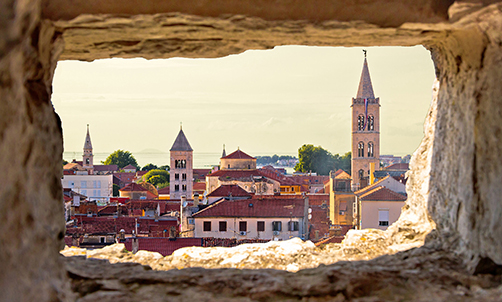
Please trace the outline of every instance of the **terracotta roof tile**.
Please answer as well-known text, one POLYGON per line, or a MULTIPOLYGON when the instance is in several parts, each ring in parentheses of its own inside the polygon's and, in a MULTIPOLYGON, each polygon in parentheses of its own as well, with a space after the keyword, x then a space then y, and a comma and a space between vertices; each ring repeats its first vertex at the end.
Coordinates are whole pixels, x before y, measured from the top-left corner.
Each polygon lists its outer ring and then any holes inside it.
POLYGON ((93 165, 94 172, 95 171, 116 171, 118 170, 118 166, 116 165, 93 165))
POLYGON ((304 201, 302 198, 274 199, 270 198, 268 199, 260 199, 228 200, 223 200, 215 203, 193 215, 194 218, 213 217, 303 217, 304 213, 304 201))
POLYGON ((118 191, 131 192, 147 192, 149 191, 142 186, 138 184, 134 183, 129 183, 123 188, 118 191))
POLYGON ((382 186, 375 188, 365 193, 358 198, 363 201, 406 201, 407 197, 401 194, 395 192, 382 186))
POLYGON ((224 157, 221 158, 225 159, 256 159, 245 153, 239 149, 239 150, 236 151, 224 157))

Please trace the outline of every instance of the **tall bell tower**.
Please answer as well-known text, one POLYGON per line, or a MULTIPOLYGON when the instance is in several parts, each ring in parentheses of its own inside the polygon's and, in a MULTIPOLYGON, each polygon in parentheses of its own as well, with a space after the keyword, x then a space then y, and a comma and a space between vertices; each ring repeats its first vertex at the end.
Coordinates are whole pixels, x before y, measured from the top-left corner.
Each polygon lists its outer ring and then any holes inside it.
POLYGON ((354 191, 362 188, 368 185, 371 166, 373 162, 375 171, 379 169, 380 143, 380 135, 379 112, 380 107, 379 98, 375 98, 368 67, 366 55, 366 50, 364 50, 364 62, 361 76, 356 98, 352 98, 352 174, 352 190, 354 191))
POLYGON ((83 152, 83 166, 86 170, 90 171, 91 174, 93 174, 93 150, 90 135, 89 128, 89 124, 87 124, 87 132, 84 145, 83 152))
POLYGON ((170 199, 180 199, 183 195, 188 199, 192 199, 193 191, 193 151, 180 125, 180 130, 176 139, 170 151, 170 199))

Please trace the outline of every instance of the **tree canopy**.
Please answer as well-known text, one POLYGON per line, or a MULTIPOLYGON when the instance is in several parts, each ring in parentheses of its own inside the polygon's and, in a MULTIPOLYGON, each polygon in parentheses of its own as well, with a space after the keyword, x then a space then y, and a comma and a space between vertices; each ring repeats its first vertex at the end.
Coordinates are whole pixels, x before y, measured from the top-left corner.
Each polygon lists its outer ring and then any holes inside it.
POLYGON ((153 185, 160 188, 163 187, 167 186, 168 183, 169 185, 169 172, 168 172, 164 170, 157 169, 153 169, 146 173, 143 177, 144 181, 148 182, 153 185))
POLYGON ((328 175, 331 170, 343 169, 345 171, 350 174, 350 167, 351 153, 348 152, 342 156, 338 154, 334 155, 320 146, 316 146, 309 144, 305 144, 298 149, 299 159, 299 163, 295 166, 295 170, 301 172, 314 172, 320 175, 328 175))
POLYGON ((170 166, 168 165, 163 165, 159 167, 158 168, 158 169, 168 171, 170 171, 170 166))
POLYGON ((151 163, 148 164, 141 168, 141 171, 149 171, 154 169, 158 169, 159 168, 155 165, 151 163))
POLYGON ((135 166, 138 171, 140 168, 136 160, 132 154, 128 151, 120 150, 116 150, 108 156, 106 160, 101 162, 106 165, 117 165, 119 169, 121 169, 130 164, 130 165, 135 166))

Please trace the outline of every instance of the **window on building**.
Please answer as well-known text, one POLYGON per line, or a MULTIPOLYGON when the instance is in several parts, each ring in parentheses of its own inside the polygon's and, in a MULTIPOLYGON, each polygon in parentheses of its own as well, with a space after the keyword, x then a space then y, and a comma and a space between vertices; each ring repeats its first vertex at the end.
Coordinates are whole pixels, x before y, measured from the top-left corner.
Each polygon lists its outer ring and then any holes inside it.
POLYGON ((182 185, 182 190, 183 192, 187 191, 187 185, 182 185))
POLYGON ((358 157, 364 157, 364 144, 363 142, 359 142, 358 145, 358 157))
POLYGON ((374 146, 373 142, 369 142, 368 145, 368 157, 373 157, 374 155, 374 146))
POLYGON ((379 220, 379 226, 388 226, 389 224, 389 210, 387 209, 380 209, 378 210, 379 220))
POLYGON ((106 243, 106 238, 104 237, 100 237, 100 243, 106 243))
POLYGON ((230 169, 230 164, 228 164, 228 168, 230 169))
POLYGON ((81 194, 87 196, 87 190, 81 190, 81 194))
POLYGON ((179 174, 177 173, 175 173, 175 180, 179 180, 179 174))
POLYGON ((226 232, 227 230, 227 222, 225 221, 220 221, 219 224, 219 231, 222 232, 226 232))
POLYGON ((282 231, 282 222, 280 221, 273 221, 272 224, 273 231, 282 231))
POLYGON ((251 169, 250 165, 248 165, 248 169, 251 169))
POLYGON ((182 176, 182 180, 185 181, 187 180, 187 176, 186 173, 183 173, 182 176))
POLYGON ((176 192, 179 191, 179 185, 175 185, 174 188, 175 193, 176 192))
POLYGON ((360 169, 358 173, 359 175, 359 179, 365 178, 364 177, 364 170, 362 169, 360 169))
POLYGON ((291 231, 298 231, 299 229, 299 225, 298 221, 289 221, 288 226, 288 230, 291 231))
POLYGON ((247 222, 245 221, 240 221, 239 224, 239 231, 244 232, 242 231, 246 232, 247 230, 247 222))
POLYGON ((186 168, 186 160, 175 160, 175 168, 179 169, 183 169, 186 168))
POLYGON ((258 221, 257 224, 257 230, 258 232, 262 232, 265 231, 265 222, 263 221, 258 221))
POLYGON ((204 221, 203 224, 203 231, 206 232, 210 232, 211 230, 211 222, 209 221, 204 221))
POLYGON ((87 188, 87 181, 81 181, 81 188, 87 188))
POLYGON ((364 124, 364 117, 363 115, 359 115, 357 119, 357 127, 358 131, 359 131, 363 130, 364 124))
POLYGON ((371 115, 369 116, 368 117, 368 130, 370 131, 374 131, 374 117, 375 116, 371 115))
POLYGON ((88 158, 86 158, 86 164, 89 165, 90 163, 90 159, 88 158))

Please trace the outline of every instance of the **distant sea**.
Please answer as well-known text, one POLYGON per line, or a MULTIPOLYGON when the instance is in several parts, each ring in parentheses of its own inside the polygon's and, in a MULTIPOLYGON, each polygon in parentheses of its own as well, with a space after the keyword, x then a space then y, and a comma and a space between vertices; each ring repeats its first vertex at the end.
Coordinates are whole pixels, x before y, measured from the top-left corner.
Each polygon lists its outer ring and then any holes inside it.
MULTIPOLYGON (((140 166, 144 166, 150 163, 154 164, 158 166, 165 165, 169 165, 170 163, 169 152, 132 152, 132 154, 140 166)), ((194 168, 211 168, 218 165, 221 157, 221 152, 198 152, 194 151, 194 168)), ((63 158, 70 163, 73 159, 80 161, 82 160, 82 151, 76 152, 68 151, 63 153, 63 158)), ((112 152, 105 152, 101 153, 94 153, 94 163, 99 164, 107 158, 112 152)), ((261 153, 255 154, 253 153, 254 156, 274 155, 269 153, 261 153)), ((293 168, 286 168, 288 174, 293 173, 293 168)), ((279 155, 293 155, 297 156, 297 154, 275 153, 279 155)))

